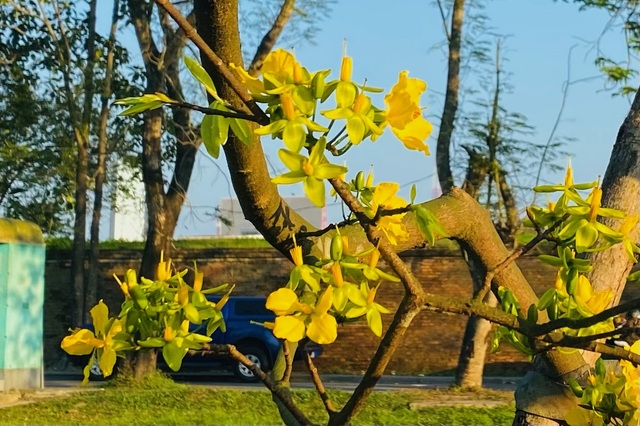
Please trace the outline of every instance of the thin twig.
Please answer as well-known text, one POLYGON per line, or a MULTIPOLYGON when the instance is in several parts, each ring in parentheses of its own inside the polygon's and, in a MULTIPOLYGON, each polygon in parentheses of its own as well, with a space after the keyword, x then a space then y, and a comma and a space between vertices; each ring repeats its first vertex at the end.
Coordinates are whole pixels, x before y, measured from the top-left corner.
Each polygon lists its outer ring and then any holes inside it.
POLYGON ((282 346, 283 350, 283 354, 285 362, 285 370, 281 379, 279 383, 289 385, 293 367, 293 357, 290 350, 289 343, 287 340, 284 340, 282 346))
POLYGON ((305 359, 311 378, 322 401, 326 410, 330 417, 336 413, 336 410, 326 391, 317 369, 309 353, 306 353, 306 357, 305 359))
POLYGON ((491 284, 496 275, 497 275, 522 256, 532 250, 541 241, 549 239, 551 233, 555 231, 566 219, 569 215, 565 215, 563 218, 557 221, 543 232, 539 232, 534 238, 525 245, 517 248, 502 262, 494 268, 487 272, 483 287, 476 296, 476 299, 483 300, 487 293, 491 289, 491 284))
POLYGON ((637 366, 640 365, 640 355, 634 353, 625 348, 621 347, 608 345, 594 340, 588 340, 591 336, 584 336, 580 337, 572 336, 563 336, 565 337, 557 341, 548 341, 552 339, 543 339, 544 345, 535 349, 537 353, 543 353, 557 347, 565 347, 585 350, 615 357, 616 359, 629 361, 633 363, 637 366))
POLYGON ((579 319, 562 318, 538 325, 535 331, 535 336, 540 336, 562 328, 578 329, 582 328, 586 328, 599 323, 620 314, 640 308, 640 298, 636 298, 619 305, 609 308, 593 316, 579 319))
POLYGON ((405 295, 397 310, 393 320, 383 337, 373 358, 364 376, 343 408, 329 420, 329 425, 341 425, 349 423, 353 416, 357 414, 383 374, 385 369, 414 317, 420 310, 426 295, 420 283, 411 272, 407 265, 402 261, 393 248, 387 241, 378 237, 376 227, 370 224, 362 206, 351 192, 348 185, 341 179, 335 178, 329 180, 336 192, 360 222, 370 243, 378 247, 382 257, 396 275, 400 278, 405 290, 405 295))
POLYGON ((310 231, 300 232, 296 235, 300 238, 304 238, 317 237, 324 235, 324 234, 333 230, 343 228, 349 225, 352 225, 358 223, 357 219, 347 219, 340 222, 330 224, 324 228, 314 231, 310 231))
POLYGON ((175 101, 175 102, 164 104, 171 108, 184 108, 196 111, 203 113, 207 115, 216 115, 228 118, 234 118, 241 119, 254 122, 259 123, 258 119, 255 115, 238 112, 233 112, 220 110, 201 106, 182 101, 175 101))
POLYGON ((170 1, 166 0, 154 0, 156 4, 164 9, 184 31, 186 35, 211 62, 233 90, 256 118, 252 121, 255 121, 262 125, 269 125, 270 119, 257 103, 253 99, 244 86, 224 62, 208 45, 197 32, 196 30, 170 1))

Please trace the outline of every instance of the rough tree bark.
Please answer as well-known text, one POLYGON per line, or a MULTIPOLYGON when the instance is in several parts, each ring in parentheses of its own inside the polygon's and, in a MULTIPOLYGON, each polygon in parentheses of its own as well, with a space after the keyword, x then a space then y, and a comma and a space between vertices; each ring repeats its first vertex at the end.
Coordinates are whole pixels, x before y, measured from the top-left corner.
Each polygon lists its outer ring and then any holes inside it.
MULTIPOLYGON (((224 145, 224 149, 234 189, 246 219, 250 221, 269 243, 289 258, 289 250, 293 245, 292 236, 295 232, 314 230, 313 226, 288 205, 280 196, 269 175, 264 154, 260 140, 256 137, 250 147, 245 145, 230 133, 228 142, 224 145)), ((209 0, 195 0, 197 32, 225 63, 243 64, 240 47, 240 41, 238 29, 238 0, 213 1, 209 0)), ((202 64, 212 78, 220 96, 229 101, 238 108, 243 108, 242 102, 206 56, 201 54, 202 64)))
MULTIPOLYGON (((602 206, 623 210, 627 215, 637 215, 639 209, 640 189, 640 92, 637 92, 628 114, 620 128, 602 184, 603 193, 602 206)), ((516 403, 517 413, 514 425, 552 424, 554 420, 559 423, 572 403, 570 396, 559 400, 553 401, 544 396, 544 390, 558 388, 557 383, 564 383, 569 375, 580 376, 580 372, 565 374, 547 374, 547 367, 539 364, 536 370, 529 373, 516 392, 516 403)), ((632 265, 624 252, 624 248, 619 245, 608 250, 590 255, 593 266, 589 276, 595 291, 611 289, 615 295, 610 305, 616 305, 619 301, 632 265)), ((600 355, 592 353, 585 353, 584 358, 588 366, 592 366, 600 355)), ((608 226, 614 224, 607 221, 608 226)), ((637 229, 633 231, 635 236, 637 229)))
MULTIPOLYGON (((199 136, 191 122, 189 110, 177 109, 172 111, 172 117, 175 130, 176 154, 172 176, 167 187, 163 174, 162 163, 162 141, 163 129, 166 119, 161 110, 148 111, 144 115, 142 146, 142 170, 147 210, 147 235, 140 270, 140 276, 154 278, 161 253, 170 256, 174 231, 189 187, 193 167, 200 142, 199 136)), ((145 92, 149 93, 165 91, 175 99, 183 99, 179 73, 179 67, 184 47, 187 39, 182 29, 173 29, 165 12, 160 11, 160 23, 164 45, 161 50, 154 42, 151 20, 154 4, 129 0, 128 6, 145 67, 146 85, 145 92)), ((188 16, 193 20, 193 13, 188 16)))
POLYGON ((106 176, 107 148, 108 139, 107 132, 109 113, 109 101, 111 97, 111 86, 113 73, 115 44, 116 40, 117 25, 119 18, 119 0, 114 0, 112 19, 108 42, 105 75, 101 97, 101 107, 98 134, 98 155, 94 180, 94 190, 93 211, 90 232, 89 267, 84 301, 85 311, 97 304, 97 293, 100 251, 99 242, 100 224, 103 200, 103 189, 106 176))
POLYGON ((448 44, 449 53, 448 58, 448 69, 447 82, 444 107, 437 140, 436 155, 437 172, 440 185, 443 192, 447 192, 454 184, 451 168, 450 152, 451 146, 451 142, 458 105, 458 95, 460 80, 460 57, 465 0, 454 0, 452 12, 452 18, 448 44))
MULTIPOLYGON (((85 249, 88 179, 89 151, 89 142, 91 123, 93 113, 94 79, 96 29, 96 16, 97 0, 90 0, 87 24, 88 32, 86 45, 87 49, 87 60, 83 73, 84 104, 81 113, 72 114, 81 120, 73 123, 76 142, 76 171, 75 178, 76 182, 74 216, 74 236, 72 250, 71 275, 74 287, 75 301, 74 306, 76 310, 73 319, 74 325, 78 326, 88 321, 89 315, 84 305, 85 285, 85 249)), ((70 51, 64 35, 63 37, 68 55, 65 60, 70 60, 70 51)), ((70 105, 70 109, 76 109, 76 105, 70 105)))

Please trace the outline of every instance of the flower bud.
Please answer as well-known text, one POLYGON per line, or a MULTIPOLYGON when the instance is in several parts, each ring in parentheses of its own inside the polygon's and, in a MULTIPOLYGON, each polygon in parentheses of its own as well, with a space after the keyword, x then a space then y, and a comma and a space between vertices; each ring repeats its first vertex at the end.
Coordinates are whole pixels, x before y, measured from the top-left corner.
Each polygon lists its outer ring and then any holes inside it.
POLYGON ((342 59, 340 75, 340 80, 343 81, 351 81, 352 71, 352 58, 345 55, 342 59))
POLYGON ((295 109, 293 99, 289 92, 285 92, 280 95, 280 99, 282 107, 283 114, 285 119, 291 121, 295 118, 295 109))

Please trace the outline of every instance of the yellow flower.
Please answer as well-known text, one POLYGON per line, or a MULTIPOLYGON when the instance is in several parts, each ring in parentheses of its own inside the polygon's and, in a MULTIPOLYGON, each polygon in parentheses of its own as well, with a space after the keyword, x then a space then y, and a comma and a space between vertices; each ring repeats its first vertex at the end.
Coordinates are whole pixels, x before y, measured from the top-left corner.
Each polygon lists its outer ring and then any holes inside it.
POLYGON ((357 145, 369 134, 380 135, 383 133, 383 129, 376 125, 374 121, 375 112, 372 106, 370 98, 361 92, 355 97, 354 104, 339 106, 335 109, 320 112, 327 118, 333 120, 346 119, 346 129, 349 140, 352 144, 357 145))
POLYGON ((164 261, 163 252, 162 250, 161 254, 161 258, 159 263, 157 267, 156 279, 161 281, 165 281, 171 277, 171 259, 164 261))
POLYGON ((574 299, 576 302, 581 313, 591 316, 602 312, 607 306, 613 296, 613 292, 609 289, 594 292, 591 284, 587 277, 581 274, 578 279, 578 283, 574 295, 574 299))
MULTIPOLYGON (((379 208, 390 210, 391 209, 406 207, 408 203, 402 198, 395 194, 399 189, 399 184, 395 183, 384 182, 377 185, 374 190, 370 205, 364 212, 371 218, 375 217, 379 208)), ((392 215, 385 215, 380 217, 376 227, 381 229, 391 244, 397 245, 399 241, 406 241, 409 237, 409 233, 403 221, 404 213, 392 215)))
POLYGON ((382 322, 381 313, 387 314, 391 312, 386 308, 375 302, 375 297, 377 293, 378 287, 370 288, 366 282, 363 282, 358 290, 355 285, 349 296, 349 299, 355 306, 348 311, 346 315, 347 318, 357 318, 366 315, 368 325, 376 336, 381 337, 382 333, 382 322))
POLYGON ((409 149, 423 151, 425 155, 429 155, 429 147, 423 142, 428 138, 432 131, 432 124, 423 117, 419 102, 420 95, 425 91, 427 86, 425 82, 415 78, 407 78, 408 72, 403 70, 399 76, 398 82, 393 87, 390 93, 385 96, 385 102, 387 106, 386 118, 393 132, 400 141, 409 149))
POLYGON ((293 54, 283 49, 276 49, 269 54, 265 59, 261 71, 265 79, 275 87, 279 87, 288 84, 301 84, 305 78, 305 73, 308 80, 308 73, 296 60, 293 54))
POLYGON ((273 331, 276 337, 293 342, 301 340, 305 335, 318 344, 325 344, 332 343, 337 338, 337 323, 334 317, 328 313, 333 301, 333 287, 329 286, 319 297, 315 307, 300 302, 295 292, 287 288, 282 288, 272 293, 267 299, 266 307, 277 314, 273 331))
MULTIPOLYGON (((71 335, 64 338, 61 344, 61 348, 71 355, 86 355, 98 350, 99 365, 105 377, 111 375, 116 361, 116 351, 121 348, 128 345, 121 341, 115 341, 114 338, 117 334, 123 331, 123 326, 120 319, 109 319, 109 313, 108 308, 101 299, 99 302, 90 312, 92 319, 95 333, 87 329, 75 329, 71 335)), ((88 381, 89 373, 89 369, 94 360, 95 352, 84 370, 84 377, 83 384, 88 381)))

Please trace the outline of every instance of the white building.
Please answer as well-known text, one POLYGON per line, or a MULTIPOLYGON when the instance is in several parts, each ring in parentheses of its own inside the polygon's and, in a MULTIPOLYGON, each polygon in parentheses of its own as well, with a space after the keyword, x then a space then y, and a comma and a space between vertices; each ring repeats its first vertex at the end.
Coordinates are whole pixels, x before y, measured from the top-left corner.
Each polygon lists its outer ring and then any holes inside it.
MULTIPOLYGON (((238 201, 236 198, 224 198, 220 200, 219 209, 219 215, 222 217, 217 219, 217 234, 220 236, 241 236, 260 235, 251 223, 245 219, 238 201)), ((327 216, 326 207, 319 208, 314 205, 305 197, 285 197, 284 199, 292 209, 296 211, 312 224, 320 229, 327 226, 327 216)))
POLYGON ((126 191, 123 189, 118 189, 112 200, 113 203, 110 210, 110 222, 108 239, 114 240, 135 241, 143 241, 146 239, 147 221, 144 186, 143 182, 138 178, 136 173, 131 169, 125 166, 118 167, 119 180, 126 185, 126 191))

